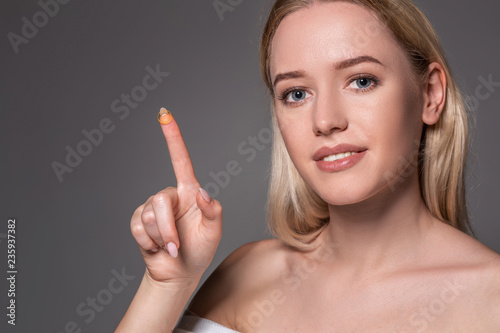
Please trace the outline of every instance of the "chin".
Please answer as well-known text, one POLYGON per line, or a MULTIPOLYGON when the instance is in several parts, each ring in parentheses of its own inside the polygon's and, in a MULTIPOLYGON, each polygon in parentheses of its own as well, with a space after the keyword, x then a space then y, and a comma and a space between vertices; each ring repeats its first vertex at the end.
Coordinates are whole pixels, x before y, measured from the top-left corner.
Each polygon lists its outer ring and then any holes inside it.
POLYGON ((330 192, 323 189, 315 192, 320 196, 320 198, 328 204, 334 206, 339 206, 357 204, 362 202, 370 198, 373 191, 369 191, 366 187, 351 186, 346 187, 340 186, 332 186, 330 192))
POLYGON ((367 198, 363 198, 363 199, 358 197, 348 198, 342 197, 344 198, 336 197, 329 197, 323 199, 326 203, 332 206, 343 206, 352 205, 360 203, 365 199, 367 198))

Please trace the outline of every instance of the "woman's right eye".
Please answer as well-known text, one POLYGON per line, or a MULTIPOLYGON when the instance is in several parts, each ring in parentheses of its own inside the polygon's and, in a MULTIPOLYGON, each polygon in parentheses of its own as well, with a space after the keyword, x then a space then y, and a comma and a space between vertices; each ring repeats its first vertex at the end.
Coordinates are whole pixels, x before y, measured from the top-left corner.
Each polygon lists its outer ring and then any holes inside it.
POLYGON ((281 97, 278 97, 279 101, 280 99, 284 105, 287 105, 301 103, 307 96, 307 92, 303 89, 299 89, 293 88, 295 89, 287 90, 282 93, 281 97))
POLYGON ((305 92, 304 90, 295 90, 297 91, 293 91, 290 95, 290 97, 293 101, 298 102, 305 98, 306 93, 305 92))

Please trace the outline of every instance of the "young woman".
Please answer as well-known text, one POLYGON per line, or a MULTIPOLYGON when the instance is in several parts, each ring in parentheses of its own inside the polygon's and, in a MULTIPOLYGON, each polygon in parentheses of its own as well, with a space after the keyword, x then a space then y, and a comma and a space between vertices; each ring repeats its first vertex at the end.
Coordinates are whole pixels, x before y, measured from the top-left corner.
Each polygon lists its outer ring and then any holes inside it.
MULTIPOLYGON (((454 81, 435 33, 425 17, 409 0, 356 0, 348 1, 278 0, 272 9, 263 33, 261 48, 261 71, 271 94, 274 140, 268 210, 270 227, 277 238, 247 244, 236 250, 218 267, 197 293, 175 332, 423 332, 500 332, 500 256, 467 234, 470 230, 465 203, 464 173, 467 145, 467 117, 462 97, 454 81)), ((209 197, 196 180, 188 153, 175 120, 168 112, 161 119, 178 184, 154 195, 136 210, 131 221, 131 229, 146 263, 146 272, 136 295, 118 328, 117 332, 170 332, 213 257, 221 236, 221 204, 209 197)))

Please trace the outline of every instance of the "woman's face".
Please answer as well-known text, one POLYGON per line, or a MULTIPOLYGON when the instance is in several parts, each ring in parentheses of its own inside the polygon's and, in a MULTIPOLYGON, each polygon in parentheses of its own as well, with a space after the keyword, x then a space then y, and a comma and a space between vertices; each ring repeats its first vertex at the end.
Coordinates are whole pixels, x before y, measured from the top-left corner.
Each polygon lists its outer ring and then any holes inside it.
POLYGON ((392 191, 405 179, 416 176, 416 159, 422 127, 423 94, 416 83, 406 56, 389 31, 369 10, 354 4, 339 1, 328 3, 319 3, 288 15, 279 26, 272 42, 270 69, 274 85, 276 113, 281 133, 291 158, 302 177, 322 199, 334 206, 360 202, 383 190, 392 191), (350 153, 346 157, 337 153, 350 153))

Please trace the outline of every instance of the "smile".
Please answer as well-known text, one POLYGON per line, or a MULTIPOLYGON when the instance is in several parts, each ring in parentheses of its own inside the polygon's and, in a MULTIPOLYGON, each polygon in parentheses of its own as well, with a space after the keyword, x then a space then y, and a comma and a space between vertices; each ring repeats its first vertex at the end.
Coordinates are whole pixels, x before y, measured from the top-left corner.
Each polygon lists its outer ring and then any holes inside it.
POLYGON ((347 153, 342 153, 330 155, 323 158, 322 161, 331 162, 342 159, 349 156, 356 154, 356 152, 345 152, 347 153))
POLYGON ((357 164, 366 155, 367 151, 366 150, 361 152, 355 153, 342 153, 328 156, 323 159, 316 161, 316 164, 319 169, 324 172, 331 173, 343 171, 349 169, 357 164))

